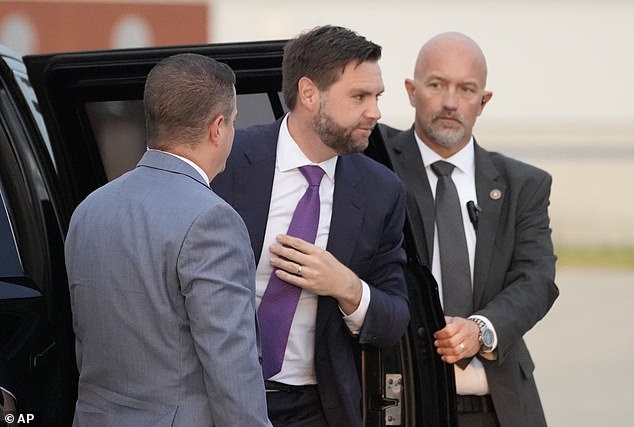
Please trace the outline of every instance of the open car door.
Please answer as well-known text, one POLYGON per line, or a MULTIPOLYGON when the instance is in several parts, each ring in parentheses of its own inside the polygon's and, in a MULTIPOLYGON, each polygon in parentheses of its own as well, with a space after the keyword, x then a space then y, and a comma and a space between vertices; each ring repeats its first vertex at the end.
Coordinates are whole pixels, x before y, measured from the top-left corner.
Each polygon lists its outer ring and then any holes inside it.
POLYGON ((13 415, 15 421, 38 426, 46 419, 52 420, 52 424, 71 422, 75 397, 76 377, 70 314, 63 255, 63 234, 57 211, 56 201, 59 197, 54 164, 51 159, 46 131, 37 107, 37 100, 29 84, 26 71, 20 57, 0 46, 0 386, 16 397, 19 414, 8 414, 0 419, 0 426, 13 415))
MULTIPOLYGON (((237 128, 274 121, 287 111, 281 96, 281 66, 284 41, 262 42, 138 49, 28 56, 24 58, 30 80, 40 101, 40 107, 48 129, 61 187, 65 189, 63 223, 65 228, 75 206, 93 190, 134 167, 146 149, 142 99, 145 80, 150 69, 163 58, 178 53, 190 52, 206 55, 228 64, 235 71, 238 112, 237 128)), ((407 272, 412 319, 408 332, 397 346, 387 349, 364 348, 359 354, 358 367, 364 394, 362 408, 366 426, 452 426, 456 418, 452 413, 453 371, 442 362, 434 350, 432 333, 442 325, 443 318, 433 277, 412 255, 409 260, 407 272)), ((375 129, 367 154, 390 167, 390 163, 383 145, 381 134, 375 129)), ((407 238, 408 246, 415 240, 407 238)))

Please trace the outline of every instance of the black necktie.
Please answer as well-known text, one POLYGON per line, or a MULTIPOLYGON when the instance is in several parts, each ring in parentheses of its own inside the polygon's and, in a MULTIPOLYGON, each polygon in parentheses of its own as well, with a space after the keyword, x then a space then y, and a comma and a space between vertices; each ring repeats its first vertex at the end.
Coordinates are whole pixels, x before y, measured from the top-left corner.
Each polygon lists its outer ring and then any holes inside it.
MULTIPOLYGON (((438 235, 442 281, 444 313, 451 316, 467 317, 473 313, 471 278, 467 246, 461 209, 457 189, 451 177, 455 165, 444 161, 437 161, 430 166, 438 178, 435 197, 435 216, 438 235)), ((461 369, 465 369, 470 362, 472 358, 460 359, 457 364, 461 369)))
POLYGON ((445 315, 467 317, 473 313, 472 298, 471 276, 461 208, 457 191, 451 176, 455 165, 444 161, 437 161, 430 166, 438 178, 435 199, 435 214, 439 245, 443 295, 444 309, 445 315))

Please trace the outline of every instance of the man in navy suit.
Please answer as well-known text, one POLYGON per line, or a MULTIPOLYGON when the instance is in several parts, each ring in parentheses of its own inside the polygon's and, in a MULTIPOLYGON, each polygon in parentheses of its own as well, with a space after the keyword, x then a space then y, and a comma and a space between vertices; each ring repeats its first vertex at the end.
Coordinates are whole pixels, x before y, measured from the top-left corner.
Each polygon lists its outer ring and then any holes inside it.
POLYGON ((405 81, 410 103, 416 109, 414 127, 391 138, 389 149, 395 169, 409 189, 408 208, 420 258, 431 269, 439 284, 441 295, 450 287, 444 282, 438 229, 434 222, 436 176, 434 163, 443 162, 452 164, 451 178, 457 190, 462 217, 460 229, 464 229, 469 263, 465 289, 471 310, 464 316, 446 316, 447 325, 435 334, 437 351, 446 363, 457 363, 455 367, 459 426, 546 426, 545 419, 533 376, 534 366, 523 337, 549 310, 559 293, 554 281, 555 263, 548 212, 551 176, 538 168, 484 149, 478 145, 472 135, 472 127, 493 94, 486 89, 487 65, 482 51, 472 39, 460 33, 444 33, 433 38, 422 47, 417 59, 413 78, 405 81))
POLYGON ((302 289, 290 329, 280 371, 265 379, 269 417, 275 426, 362 426, 360 384, 354 359, 362 343, 387 347, 398 342, 410 319, 403 271, 405 256, 402 247, 405 204, 405 187, 391 171, 360 153, 367 147, 369 135, 380 117, 377 101, 384 89, 379 64, 381 47, 342 27, 325 26, 313 29, 288 42, 283 58, 283 94, 290 113, 274 123, 237 131, 233 148, 225 171, 212 182, 212 188, 238 211, 246 223, 257 262, 256 293, 259 307, 272 273, 287 283, 302 289), (286 234, 296 205, 308 185, 299 168, 316 164, 325 172, 319 188, 320 212, 316 238, 314 244, 286 234))

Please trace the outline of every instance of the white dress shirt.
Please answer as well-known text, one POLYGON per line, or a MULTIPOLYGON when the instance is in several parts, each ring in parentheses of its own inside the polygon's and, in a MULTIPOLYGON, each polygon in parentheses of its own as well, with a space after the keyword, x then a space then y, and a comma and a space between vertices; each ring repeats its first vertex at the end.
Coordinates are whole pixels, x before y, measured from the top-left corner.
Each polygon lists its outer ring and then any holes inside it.
MULTIPOLYGON (((432 193, 435 197, 437 177, 431 168, 431 164, 441 159, 454 165, 455 167, 451 176, 458 191, 469 258, 471 277, 473 281, 476 241, 476 234, 474 226, 470 221, 467 209, 467 202, 472 201, 477 205, 477 200, 475 182, 475 162, 473 137, 461 151, 446 159, 440 156, 423 143, 421 139, 415 134, 416 141, 421 154, 432 193)), ((482 363, 478 358, 474 357, 469 365, 464 370, 455 365, 455 372, 457 393, 461 395, 484 395, 489 393, 489 388, 485 370, 482 363)), ((439 251, 438 233, 435 228, 433 245, 432 268, 432 273, 438 283, 441 305, 443 302, 443 290, 439 251)), ((483 316, 472 316, 483 319, 494 332, 495 339, 492 351, 497 347, 497 336, 494 328, 489 319, 483 316)))
MULTIPOLYGON (((268 218, 261 255, 256 271, 256 302, 258 307, 268 284, 272 272, 270 247, 275 241, 276 236, 287 232, 295 207, 308 186, 308 182, 298 169, 302 166, 313 164, 304 154, 289 133, 287 125, 288 114, 283 120, 279 132, 276 156, 276 166, 273 183, 268 218)), ((286 384, 297 385, 316 384, 314 364, 315 329, 318 297, 315 293, 302 290, 290 331, 281 371, 270 379, 286 384)), ((315 245, 325 250, 327 244, 332 213, 333 199, 335 183, 335 172, 338 156, 318 164, 325 172, 320 185, 320 216, 315 245)), ((357 334, 364 322, 370 300, 370 291, 368 285, 362 281, 363 291, 362 300, 356 311, 347 316, 342 313, 343 318, 351 333, 357 334)))

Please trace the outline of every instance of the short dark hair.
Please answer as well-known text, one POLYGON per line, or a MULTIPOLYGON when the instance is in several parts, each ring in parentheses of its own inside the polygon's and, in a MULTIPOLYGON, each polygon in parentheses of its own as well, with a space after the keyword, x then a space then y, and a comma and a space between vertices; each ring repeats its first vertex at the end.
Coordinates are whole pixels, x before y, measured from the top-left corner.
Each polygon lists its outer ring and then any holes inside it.
POLYGON ((297 99, 299 80, 303 77, 308 77, 315 83, 320 90, 325 90, 338 80, 346 65, 353 61, 359 64, 367 61, 376 62, 381 58, 381 47, 349 29, 337 26, 326 25, 312 29, 287 42, 284 49, 283 64, 283 94, 286 105, 292 110, 295 106, 297 99))
POLYGON ((187 53, 172 56, 161 60, 149 73, 145 86, 144 101, 148 147, 165 150, 178 143, 195 144, 208 128, 212 120, 221 115, 229 120, 235 106, 235 74, 228 65, 202 55, 187 53))

